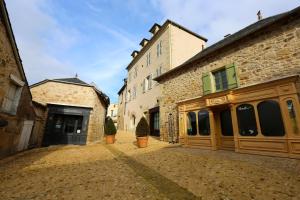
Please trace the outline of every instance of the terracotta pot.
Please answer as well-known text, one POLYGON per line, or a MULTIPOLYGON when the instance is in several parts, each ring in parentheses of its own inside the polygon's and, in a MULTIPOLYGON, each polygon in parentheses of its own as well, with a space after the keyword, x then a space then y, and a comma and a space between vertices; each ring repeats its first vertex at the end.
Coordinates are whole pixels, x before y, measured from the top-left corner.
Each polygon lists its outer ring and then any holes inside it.
POLYGON ((106 135, 106 144, 113 144, 115 141, 115 135, 106 135))
POLYGON ((148 136, 144 137, 137 137, 137 145, 139 148, 143 148, 147 147, 148 141, 148 136))

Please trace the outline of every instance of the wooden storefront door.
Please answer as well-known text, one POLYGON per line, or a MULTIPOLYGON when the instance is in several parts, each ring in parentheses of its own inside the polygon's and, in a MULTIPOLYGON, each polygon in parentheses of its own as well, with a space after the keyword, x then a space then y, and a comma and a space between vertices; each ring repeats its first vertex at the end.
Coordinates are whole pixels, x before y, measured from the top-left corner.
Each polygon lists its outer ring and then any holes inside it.
POLYGON ((217 113, 217 137, 217 143, 218 149, 234 150, 235 148, 233 132, 232 119, 230 108, 226 108, 219 110, 217 113))

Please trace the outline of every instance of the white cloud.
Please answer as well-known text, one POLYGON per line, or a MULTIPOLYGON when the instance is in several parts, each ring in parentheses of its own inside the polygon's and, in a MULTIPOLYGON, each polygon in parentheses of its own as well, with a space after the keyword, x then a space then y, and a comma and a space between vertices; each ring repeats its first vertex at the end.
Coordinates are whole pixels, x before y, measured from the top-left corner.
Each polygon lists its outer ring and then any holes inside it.
POLYGON ((165 18, 169 18, 193 30, 209 39, 209 45, 223 38, 223 36, 229 33, 233 33, 254 22, 257 20, 256 14, 258 10, 262 11, 264 18, 282 12, 284 12, 299 6, 299 0, 242 0, 238 1, 234 0, 227 0, 221 1, 213 0, 209 1, 205 0, 151 0, 152 4, 155 8, 160 9, 165 18))
POLYGON ((6 1, 12 24, 23 63, 26 75, 30 83, 33 83, 39 81, 44 78, 50 78, 66 76, 73 74, 70 64, 64 61, 59 59, 54 55, 67 50, 75 44, 79 33, 74 29, 67 29, 59 25, 54 18, 44 12, 43 8, 49 8, 49 1, 41 0, 9 0, 11 1, 6 1), (25 10, 27 14, 24 14, 25 10))

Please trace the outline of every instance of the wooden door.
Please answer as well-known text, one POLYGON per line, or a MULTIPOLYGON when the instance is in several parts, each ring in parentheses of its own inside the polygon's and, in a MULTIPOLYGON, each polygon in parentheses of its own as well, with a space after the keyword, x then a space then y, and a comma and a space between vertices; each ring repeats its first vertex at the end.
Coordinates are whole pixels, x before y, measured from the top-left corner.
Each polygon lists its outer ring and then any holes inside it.
POLYGON ((20 151, 27 149, 28 147, 29 140, 31 135, 32 129, 34 122, 35 121, 29 120, 25 120, 24 123, 18 145, 17 150, 20 151))
POLYGON ((234 150, 235 146, 234 141, 233 129, 232 122, 231 112, 230 108, 226 108, 226 109, 220 111, 219 114, 219 124, 220 122, 219 131, 219 146, 221 149, 225 149, 234 150))

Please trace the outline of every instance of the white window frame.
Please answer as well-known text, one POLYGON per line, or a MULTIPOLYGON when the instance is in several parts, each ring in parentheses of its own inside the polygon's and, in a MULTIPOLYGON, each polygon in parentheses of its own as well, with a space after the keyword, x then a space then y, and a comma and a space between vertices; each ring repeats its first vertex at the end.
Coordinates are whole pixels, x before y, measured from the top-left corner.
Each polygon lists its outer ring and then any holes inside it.
POLYGON ((22 92, 23 87, 25 84, 25 82, 21 80, 16 76, 12 74, 10 74, 10 83, 9 88, 6 93, 3 100, 1 109, 2 111, 3 112, 14 115, 17 113, 18 108, 22 92), (12 91, 13 87, 15 87, 16 88, 14 92, 13 97, 9 97, 12 91))

